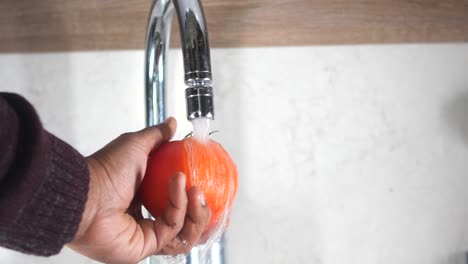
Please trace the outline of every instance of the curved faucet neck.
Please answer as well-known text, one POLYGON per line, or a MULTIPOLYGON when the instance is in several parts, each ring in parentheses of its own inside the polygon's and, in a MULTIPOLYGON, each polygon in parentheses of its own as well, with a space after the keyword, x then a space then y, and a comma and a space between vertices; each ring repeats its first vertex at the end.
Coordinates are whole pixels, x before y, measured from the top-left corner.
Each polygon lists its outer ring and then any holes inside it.
POLYGON ((181 45, 183 53, 185 76, 185 82, 187 86, 204 85, 210 85, 212 80, 211 69, 210 53, 208 37, 208 33, 206 25, 205 18, 201 4, 199 0, 173 0, 179 22, 181 45))
POLYGON ((212 81, 210 53, 205 17, 199 0, 173 0, 173 6, 170 0, 155 0, 150 15, 147 32, 145 62, 145 81, 146 91, 147 125, 153 125, 161 122, 167 117, 165 103, 166 75, 166 61, 169 44, 174 7, 177 14, 179 23, 184 64, 186 90, 187 110, 187 118, 191 120, 201 117, 214 119, 213 90, 210 86, 212 81))

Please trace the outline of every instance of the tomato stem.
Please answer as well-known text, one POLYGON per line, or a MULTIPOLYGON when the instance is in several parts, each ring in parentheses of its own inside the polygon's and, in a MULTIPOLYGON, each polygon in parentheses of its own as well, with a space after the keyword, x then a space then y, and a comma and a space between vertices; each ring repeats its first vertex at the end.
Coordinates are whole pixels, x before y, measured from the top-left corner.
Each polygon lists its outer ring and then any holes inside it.
MULTIPOLYGON (((192 137, 193 135, 193 131, 191 131, 191 132, 187 134, 184 138, 185 139, 189 137, 192 137)), ((215 131, 211 131, 209 134, 209 136, 210 136, 215 133, 220 132, 219 130, 213 130, 215 131)))
POLYGON ((185 139, 189 137, 193 136, 193 131, 191 131, 191 132, 187 134, 184 138, 185 139))

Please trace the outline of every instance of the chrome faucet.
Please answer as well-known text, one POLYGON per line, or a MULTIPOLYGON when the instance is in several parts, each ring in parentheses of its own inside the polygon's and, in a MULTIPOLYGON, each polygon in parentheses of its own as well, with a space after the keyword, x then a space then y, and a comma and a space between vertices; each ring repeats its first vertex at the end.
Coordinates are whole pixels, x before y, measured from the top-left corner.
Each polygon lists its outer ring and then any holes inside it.
MULTIPOLYGON (((185 92, 187 111, 187 119, 192 120, 196 118, 207 118, 214 119, 213 90, 211 86, 212 78, 208 35, 202 7, 199 0, 154 0, 149 19, 146 38, 145 61, 146 121, 147 127, 163 122, 167 115, 165 98, 167 70, 166 62, 169 45, 172 20, 175 8, 179 23, 184 64, 184 76, 187 87, 185 92)), ((201 256, 200 251, 195 247, 187 257, 186 262, 190 264, 206 264, 200 261, 212 264, 224 264, 224 254, 223 241, 213 244, 210 251, 201 256)), ((151 257, 146 260, 147 264, 152 263, 151 257)))
POLYGON ((212 80, 210 54, 207 29, 202 7, 199 0, 172 0, 154 0, 150 16, 147 31, 145 65, 145 73, 147 125, 150 126, 162 122, 166 117, 165 93, 166 75, 166 64, 167 52, 169 47, 171 26, 175 7, 179 22, 185 74, 187 113, 187 119, 191 120, 201 117, 214 119, 213 90, 210 85, 212 80))

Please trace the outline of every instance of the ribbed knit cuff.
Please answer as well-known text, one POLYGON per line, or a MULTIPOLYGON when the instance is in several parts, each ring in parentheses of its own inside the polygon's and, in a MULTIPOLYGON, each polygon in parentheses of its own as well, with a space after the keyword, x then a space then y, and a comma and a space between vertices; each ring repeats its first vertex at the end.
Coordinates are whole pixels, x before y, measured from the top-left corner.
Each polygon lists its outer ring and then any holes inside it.
POLYGON ((18 143, 16 159, 5 179, 1 182, 0 203, 3 207, 0 211, 5 214, 0 217, 0 246, 29 254, 48 256, 59 253, 63 246, 72 240, 77 231, 83 214, 89 188, 89 173, 86 161, 79 153, 70 146, 46 131, 41 126, 32 107, 20 98, 9 95, 9 101, 18 114, 22 130, 26 129, 24 123, 35 123, 26 133, 22 133, 18 143), (25 135, 29 135, 28 146, 23 145, 25 135), (20 105, 22 110, 18 111, 20 105))
POLYGON ((47 155, 47 165, 46 172, 47 178, 41 187, 35 193, 30 204, 24 209, 18 221, 18 225, 19 229, 23 229, 25 233, 17 233, 14 235, 25 235, 21 239, 22 243, 16 245, 22 247, 18 250, 28 253, 47 256, 58 254, 65 244, 72 240, 78 229, 83 214, 89 188, 89 177, 87 165, 83 157, 69 146, 49 133, 48 142, 49 149, 47 155))

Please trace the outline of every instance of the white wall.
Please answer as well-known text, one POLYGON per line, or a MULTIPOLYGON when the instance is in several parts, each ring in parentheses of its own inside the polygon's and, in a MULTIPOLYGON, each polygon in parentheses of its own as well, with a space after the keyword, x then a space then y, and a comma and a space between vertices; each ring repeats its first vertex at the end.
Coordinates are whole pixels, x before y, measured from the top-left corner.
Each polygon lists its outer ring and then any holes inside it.
MULTIPOLYGON (((399 264, 434 263, 465 264, 468 247, 468 176, 468 44, 440 45, 326 46, 279 48, 216 49, 212 53, 215 87, 218 140, 222 142, 237 162, 240 174, 240 186, 227 239, 228 264, 257 263, 314 263, 399 264)), ((84 154, 89 154, 123 132, 140 128, 144 126, 143 89, 143 51, 94 52, 0 55, 0 90, 18 91, 32 101, 40 113, 47 128, 69 142, 84 154)), ((182 135, 190 128, 184 120, 183 86, 180 51, 171 51, 171 86, 176 86, 177 96, 171 96, 171 112, 179 116, 182 125, 177 137, 182 135)), ((93 263, 67 250, 59 256, 47 259, 28 257, 6 250, 0 250, 0 263, 93 263)))

